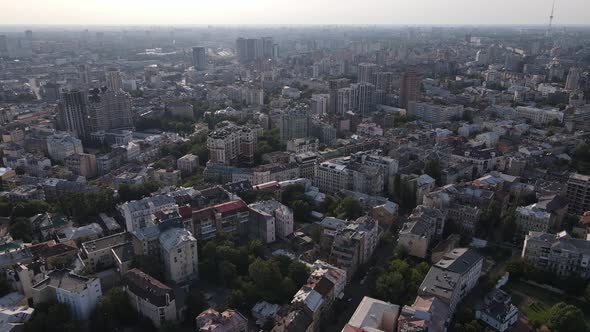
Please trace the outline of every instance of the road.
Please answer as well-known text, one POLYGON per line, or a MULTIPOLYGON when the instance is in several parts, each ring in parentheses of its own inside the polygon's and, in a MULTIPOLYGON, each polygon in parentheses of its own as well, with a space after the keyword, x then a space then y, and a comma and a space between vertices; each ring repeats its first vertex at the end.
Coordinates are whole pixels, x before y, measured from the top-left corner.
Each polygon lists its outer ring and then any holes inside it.
MULTIPOLYGON (((370 296, 369 286, 370 282, 366 276, 370 275, 371 265, 363 270, 359 269, 358 273, 346 287, 344 291, 344 296, 342 300, 335 300, 340 303, 335 303, 331 317, 327 318, 321 328, 322 331, 333 332, 340 332, 349 320, 360 303, 364 296, 370 296)), ((376 249, 374 255, 375 260, 373 266, 383 266, 392 258, 396 240, 387 242, 383 241, 376 249)))

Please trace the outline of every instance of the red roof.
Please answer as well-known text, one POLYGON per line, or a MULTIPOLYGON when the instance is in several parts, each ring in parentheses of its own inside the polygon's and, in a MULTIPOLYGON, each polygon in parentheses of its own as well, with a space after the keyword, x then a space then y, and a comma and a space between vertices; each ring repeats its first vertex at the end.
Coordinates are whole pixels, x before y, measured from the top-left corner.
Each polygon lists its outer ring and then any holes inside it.
POLYGON ((247 206, 243 201, 239 200, 234 200, 236 201, 232 201, 220 204, 213 207, 215 211, 222 214, 222 215, 230 213, 243 212, 248 210, 247 206))

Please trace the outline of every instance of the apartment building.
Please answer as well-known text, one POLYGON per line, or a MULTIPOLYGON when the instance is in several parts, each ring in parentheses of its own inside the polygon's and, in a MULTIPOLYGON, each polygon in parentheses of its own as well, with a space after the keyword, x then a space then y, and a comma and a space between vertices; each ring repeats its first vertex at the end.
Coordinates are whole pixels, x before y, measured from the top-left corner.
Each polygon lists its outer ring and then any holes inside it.
POLYGON ((246 317, 236 310, 229 309, 221 313, 211 308, 199 314, 196 318, 196 323, 198 332, 248 332, 248 321, 246 317))
POLYGON ((516 224, 520 233, 524 235, 528 234, 530 231, 541 232, 546 232, 552 227, 551 223, 552 219, 550 213, 544 210, 537 207, 535 203, 531 205, 522 207, 517 207, 515 212, 516 214, 516 224))
POLYGON ((265 236, 262 238, 266 240, 266 243, 272 243, 276 237, 285 240, 293 233, 293 212, 286 206, 275 200, 270 200, 251 204, 248 206, 251 211, 250 216, 250 230, 261 222, 264 224, 263 229, 266 229, 265 236), (269 241, 272 237, 273 241, 269 241))
POLYGON ((46 279, 32 286, 32 297, 35 304, 50 302, 56 302, 64 304, 68 306, 73 318, 77 320, 85 320, 89 319, 97 304, 102 296, 102 291, 99 279, 86 277, 75 274, 69 270, 65 269, 61 270, 54 270, 48 273, 46 279))
POLYGON ((569 203, 568 213, 572 215, 578 216, 582 215, 586 211, 590 211, 590 176, 575 173, 569 176, 567 183, 567 199, 569 203))
POLYGON ((199 241, 208 240, 214 238, 218 232, 222 232, 230 236, 245 236, 248 232, 248 226, 250 211, 245 203, 241 199, 219 204, 193 212, 192 223, 192 232, 199 241))
POLYGON ((130 302, 134 310, 142 316, 148 318, 156 327, 160 327, 165 322, 172 322, 177 320, 177 311, 174 291, 168 286, 138 269, 132 269, 124 275, 123 280, 124 288, 129 297, 130 302))
POLYGON ((245 163, 249 163, 253 162, 254 154, 254 150, 260 130, 248 127, 230 124, 225 127, 221 128, 209 133, 207 141, 207 147, 209 151, 209 162, 227 165, 233 165, 241 162, 245 163))
POLYGON ((582 239, 577 239, 573 238, 565 231, 555 234, 530 231, 525 239, 521 257, 529 264, 535 266, 540 269, 553 273, 561 277, 578 277, 586 279, 590 277, 590 241, 582 239))
POLYGON ((193 154, 187 154, 177 160, 177 167, 179 171, 180 171, 182 175, 189 175, 195 172, 197 169, 199 165, 199 157, 193 154))
POLYGON ((442 259, 432 266, 420 286, 419 291, 419 296, 435 296, 444 302, 448 305, 450 315, 454 312, 458 304, 469 292, 477 283, 480 276, 483 262, 483 258, 475 250, 464 248, 455 248, 444 255, 442 259))
POLYGON ((118 209, 125 220, 127 231, 131 232, 150 224, 152 216, 155 212, 176 207, 176 203, 173 197, 165 195, 159 195, 151 197, 147 197, 140 200, 126 202, 118 206, 118 209))

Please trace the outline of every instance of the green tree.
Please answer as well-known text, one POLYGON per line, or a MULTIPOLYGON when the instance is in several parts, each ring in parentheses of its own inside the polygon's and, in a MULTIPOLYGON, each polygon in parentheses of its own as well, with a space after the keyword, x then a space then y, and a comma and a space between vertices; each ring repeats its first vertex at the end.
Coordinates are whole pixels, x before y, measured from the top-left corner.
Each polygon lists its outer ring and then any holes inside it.
POLYGON ((67 305, 58 303, 40 303, 35 306, 35 310, 30 320, 24 324, 24 330, 27 332, 74 332, 81 331, 81 329, 77 322, 73 321, 71 315, 70 311, 67 305))
POLYGON ((334 214, 339 218, 344 219, 355 220, 363 214, 363 209, 359 201, 354 198, 350 196, 347 196, 340 200, 337 205, 335 211, 334 209, 334 214))
POLYGON ((309 276, 309 271, 308 267, 304 263, 297 261, 292 261, 288 269, 288 276, 295 284, 300 286, 306 283, 307 280, 309 276))
POLYGON ((263 300, 271 302, 279 301, 280 297, 280 289, 283 279, 278 265, 271 261, 267 261, 257 258, 249 267, 249 278, 253 281, 258 293, 263 300))
POLYGON ((18 239, 29 244, 32 240, 32 226, 29 218, 23 217, 18 217, 10 221, 8 228, 9 232, 14 239, 18 239))
POLYGON ((194 322, 195 317, 207 308, 207 303, 205 298, 202 292, 195 288, 191 288, 185 299, 185 303, 186 309, 184 317, 186 323, 190 324, 192 326, 194 322))
POLYGON ((556 304, 551 308, 546 322, 548 327, 553 331, 586 331, 587 327, 584 318, 584 313, 576 306, 561 302, 556 304))
POLYGON ((293 211, 293 216, 295 220, 299 222, 306 221, 307 221, 309 216, 311 213, 312 209, 310 205, 307 201, 303 200, 297 200, 292 202, 291 207, 293 211))
POLYGON ((122 288, 116 287, 104 294, 97 305, 92 317, 92 329, 95 331, 108 331, 113 330, 130 325, 136 321, 137 315, 132 307, 127 294, 122 288))
POLYGON ((384 274, 378 277, 376 283, 376 291, 379 296, 379 298, 392 303, 403 303, 402 298, 405 292, 405 287, 406 287, 404 278, 402 274, 398 272, 384 274))

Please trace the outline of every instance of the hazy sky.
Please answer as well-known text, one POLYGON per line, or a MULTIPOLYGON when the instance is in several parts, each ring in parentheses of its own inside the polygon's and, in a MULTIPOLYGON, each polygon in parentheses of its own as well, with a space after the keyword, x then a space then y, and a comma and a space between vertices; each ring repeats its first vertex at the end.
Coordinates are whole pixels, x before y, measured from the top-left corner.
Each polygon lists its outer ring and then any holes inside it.
MULTIPOLYGON (((0 0, 0 24, 146 24, 150 25, 173 24, 446 24, 450 25, 469 24, 547 24, 552 0, 288 0, 87 0, 0 0)), ((555 24, 590 24, 590 0, 556 0, 555 24)))

